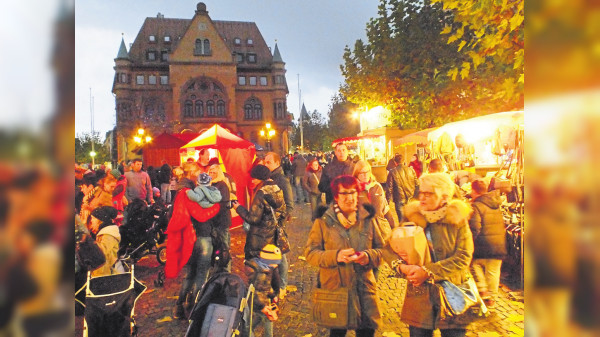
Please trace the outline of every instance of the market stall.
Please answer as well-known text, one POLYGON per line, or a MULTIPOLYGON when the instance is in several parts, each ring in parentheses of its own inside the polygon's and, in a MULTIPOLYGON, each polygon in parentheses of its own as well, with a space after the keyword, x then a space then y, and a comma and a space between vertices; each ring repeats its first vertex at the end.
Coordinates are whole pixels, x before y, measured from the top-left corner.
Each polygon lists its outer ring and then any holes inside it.
POLYGON ((182 134, 180 133, 171 134, 165 132, 154 138, 149 144, 145 145, 142 149, 143 162, 148 166, 160 167, 162 164, 162 160, 166 160, 169 165, 174 166, 180 166, 179 148, 198 136, 198 133, 187 132, 182 134))
MULTIPOLYGON (((223 171, 229 173, 233 178, 237 187, 237 198, 242 205, 246 206, 247 202, 249 174, 256 150, 254 144, 235 135, 219 125, 215 124, 206 131, 191 141, 180 148, 180 155, 182 162, 189 156, 196 156, 201 149, 210 149, 215 150, 222 164, 223 171)), ((233 226, 241 225, 242 221, 237 214, 233 213, 235 215, 232 222, 233 226)))
POLYGON ((412 155, 416 154, 420 162, 424 162, 426 157, 426 149, 429 143, 428 138, 428 134, 438 128, 429 128, 420 131, 408 134, 399 138, 392 139, 391 142, 392 152, 401 154, 403 156, 405 163, 409 162, 412 155))

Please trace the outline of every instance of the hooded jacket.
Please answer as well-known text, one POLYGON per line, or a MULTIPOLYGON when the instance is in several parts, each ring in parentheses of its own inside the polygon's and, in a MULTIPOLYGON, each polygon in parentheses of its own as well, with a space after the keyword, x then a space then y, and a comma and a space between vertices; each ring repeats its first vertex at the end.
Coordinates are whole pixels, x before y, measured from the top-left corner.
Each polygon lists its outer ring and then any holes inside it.
POLYGON ((500 207, 502 200, 500 196, 496 191, 492 191, 476 198, 472 203, 473 213, 469 221, 469 225, 473 235, 474 245, 474 251, 473 258, 490 259, 501 259, 505 257, 507 253, 506 244, 506 233, 503 216, 500 207))
POLYGON ((285 219, 289 218, 294 207, 294 199, 292 190, 291 185, 289 181, 283 172, 283 170, 280 166, 271 172, 270 178, 276 183, 278 187, 282 190, 286 208, 285 211, 285 219))
POLYGON ((380 265, 382 254, 381 249, 384 244, 384 239, 374 228, 373 220, 374 210, 371 205, 365 204, 358 210, 357 223, 346 230, 340 223, 333 208, 320 208, 318 216, 311 229, 304 254, 308 263, 319 268, 318 280, 321 288, 333 290, 342 287, 349 287, 349 329, 364 328, 376 329, 381 323, 381 319, 376 282, 372 269, 380 265), (339 250, 353 247, 355 251, 365 251, 369 257, 369 263, 364 266, 352 263, 346 264, 337 262, 337 257, 339 250))
POLYGON ((118 258, 119 244, 121 240, 121 236, 119 231, 119 227, 111 224, 100 229, 96 236, 96 243, 103 253, 105 258, 105 263, 90 273, 94 277, 115 274, 114 265, 118 258))
POLYGON ((244 250, 245 254, 245 259, 248 260, 259 256, 261 250, 265 245, 274 243, 274 236, 278 221, 283 219, 286 212, 286 206, 284 200, 284 196, 282 191, 275 182, 267 180, 263 184, 259 186, 255 195, 249 211, 241 205, 236 209, 240 217, 251 226, 247 234, 244 250), (275 214, 274 218, 270 207, 272 207, 275 214))
POLYGON ((269 305, 274 298, 278 296, 281 285, 281 279, 280 279, 278 267, 274 268, 262 268, 256 261, 256 259, 245 260, 245 270, 249 284, 253 284, 255 286, 254 309, 255 312, 260 312, 264 307, 269 305))
MULTIPOLYGON (((466 203, 460 200, 453 200, 448 203, 445 217, 434 223, 428 223, 425 217, 420 210, 418 201, 408 203, 404 208, 404 212, 407 219, 424 228, 430 227, 433 247, 438 262, 427 262, 424 266, 433 273, 433 281, 447 280, 455 284, 459 285, 467 279, 473 252, 473 242, 471 232, 468 225, 468 220, 471 213, 471 207, 466 203)), ((430 289, 433 285, 425 283, 419 286, 414 286, 409 283, 407 289, 401 316, 402 321, 411 326, 427 329, 444 329, 465 328, 466 326, 440 321, 430 301, 430 289)), ((389 245, 386 249, 386 256, 388 251, 389 245)))
POLYGON ((188 261, 192 253, 196 238, 196 234, 192 224, 191 217, 200 222, 206 222, 217 214, 221 207, 219 203, 215 204, 209 208, 203 208, 198 204, 190 200, 187 196, 187 188, 183 188, 177 195, 174 202, 172 216, 169 222, 166 233, 168 234, 167 247, 167 259, 165 267, 165 276, 168 278, 175 278, 179 272, 188 261))

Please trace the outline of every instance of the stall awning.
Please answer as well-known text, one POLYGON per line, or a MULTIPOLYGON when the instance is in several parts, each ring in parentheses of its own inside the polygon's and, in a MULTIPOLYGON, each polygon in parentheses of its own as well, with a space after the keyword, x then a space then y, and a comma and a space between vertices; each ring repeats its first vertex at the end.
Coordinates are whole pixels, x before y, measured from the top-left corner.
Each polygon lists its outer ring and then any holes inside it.
POLYGON ((332 142, 332 146, 334 146, 339 143, 342 143, 346 144, 356 142, 363 139, 369 139, 378 138, 382 136, 383 135, 366 135, 362 136, 358 136, 341 138, 337 139, 332 142))
POLYGON ((426 129, 406 135, 396 140, 394 140, 394 145, 401 144, 411 143, 420 144, 427 144, 428 142, 428 134, 433 131, 437 129, 437 127, 433 127, 435 128, 430 128, 426 129))

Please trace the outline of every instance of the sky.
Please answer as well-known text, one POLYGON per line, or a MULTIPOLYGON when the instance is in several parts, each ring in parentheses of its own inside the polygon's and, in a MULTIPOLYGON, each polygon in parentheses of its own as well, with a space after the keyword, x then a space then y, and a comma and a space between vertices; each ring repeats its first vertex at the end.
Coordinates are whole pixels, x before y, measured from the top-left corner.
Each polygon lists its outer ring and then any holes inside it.
MULTIPOLYGON (((274 49, 276 40, 287 70, 286 76, 289 92, 287 100, 288 111, 299 117, 298 78, 299 73, 301 98, 309 112, 316 110, 326 116, 331 99, 343 81, 340 69, 345 45, 352 47, 357 39, 366 39, 366 25, 369 19, 376 16, 378 2, 374 0, 225 0, 205 0, 209 15, 213 20, 232 21, 251 21, 256 23, 268 46, 274 49)), ((155 17, 160 12, 166 18, 192 19, 198 1, 180 0, 176 1, 158 0, 76 0, 76 29, 75 33, 76 51, 76 75, 75 130, 77 134, 91 131, 91 119, 90 88, 93 99, 94 130, 102 136, 116 125, 114 96, 111 91, 114 75, 114 62, 123 36, 127 47, 133 42, 146 17, 155 17)))

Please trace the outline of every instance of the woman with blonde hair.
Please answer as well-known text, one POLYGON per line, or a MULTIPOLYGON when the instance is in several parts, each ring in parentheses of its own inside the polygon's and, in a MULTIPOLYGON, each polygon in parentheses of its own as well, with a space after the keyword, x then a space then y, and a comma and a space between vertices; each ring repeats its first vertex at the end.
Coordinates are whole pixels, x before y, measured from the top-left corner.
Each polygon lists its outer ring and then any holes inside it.
MULTIPOLYGON (((454 336, 465 336, 467 325, 447 320, 440 320, 439 314, 431 300, 430 291, 434 281, 446 280, 460 286, 470 276, 469 269, 474 249, 472 235, 468 225, 472 207, 462 200, 453 200, 454 184, 446 173, 423 174, 420 178, 419 201, 409 202, 404 208, 404 214, 408 220, 424 228, 433 248, 432 261, 426 262, 423 266, 417 265, 408 265, 402 258, 392 261, 392 266, 399 276, 407 279, 408 284, 401 316, 402 321, 409 325, 410 336, 433 336, 434 329, 440 329, 441 337, 454 336)), ((389 245, 386 249, 386 256, 388 251, 389 245)))
POLYGON ((117 183, 117 179, 113 175, 109 173, 103 178, 99 181, 97 186, 94 191, 90 196, 86 196, 83 201, 81 210, 80 215, 81 220, 88 225, 90 215, 93 210, 101 206, 113 206, 113 191, 115 190, 117 183))

